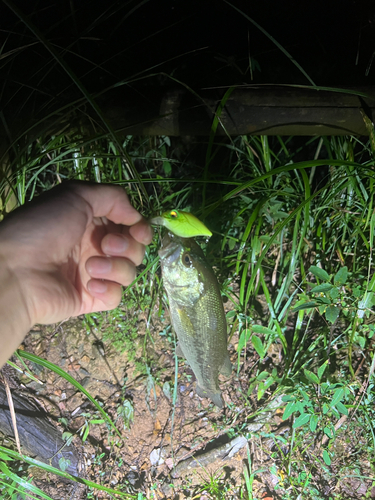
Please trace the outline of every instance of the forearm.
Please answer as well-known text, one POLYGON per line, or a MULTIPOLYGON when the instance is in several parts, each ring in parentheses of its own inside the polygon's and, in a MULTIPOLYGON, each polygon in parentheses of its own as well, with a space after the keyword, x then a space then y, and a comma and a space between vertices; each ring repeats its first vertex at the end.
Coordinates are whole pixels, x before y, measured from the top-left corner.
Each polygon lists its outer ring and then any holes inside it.
POLYGON ((0 369, 7 360, 19 346, 32 326, 23 294, 21 286, 13 271, 9 269, 6 259, 0 253, 0 369))

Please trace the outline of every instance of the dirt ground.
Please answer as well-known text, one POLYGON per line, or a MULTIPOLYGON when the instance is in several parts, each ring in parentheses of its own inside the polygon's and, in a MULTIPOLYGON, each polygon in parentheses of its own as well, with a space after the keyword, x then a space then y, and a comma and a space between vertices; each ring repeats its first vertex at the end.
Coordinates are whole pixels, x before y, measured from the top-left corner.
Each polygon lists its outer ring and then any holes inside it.
MULTIPOLYGON (((148 310, 138 317, 139 329, 131 352, 119 352, 103 334, 108 326, 105 321, 99 329, 94 325, 88 326, 82 317, 56 325, 35 327, 26 338, 23 348, 59 366, 78 381, 103 407, 114 422, 121 435, 121 439, 104 423, 96 423, 101 417, 91 402, 62 377, 38 365, 28 362, 32 372, 44 383, 40 384, 24 376, 19 380, 24 388, 49 415, 51 422, 62 432, 69 432, 81 458, 80 476, 108 487, 135 494, 142 492, 144 496, 138 498, 174 499, 247 498, 244 475, 250 456, 252 470, 261 470, 253 483, 253 494, 258 498, 271 500, 282 497, 282 475, 272 452, 275 448, 274 439, 250 434, 260 429, 269 433, 287 435, 290 430, 290 422, 282 422, 283 407, 275 408, 259 425, 252 417, 259 408, 256 391, 248 396, 249 379, 254 375, 259 358, 249 350, 240 360, 240 369, 237 374, 237 355, 238 335, 234 332, 228 347, 234 369, 230 379, 220 378, 226 408, 220 410, 195 394, 193 373, 183 359, 178 360, 178 373, 177 402, 173 405, 173 382, 175 378, 175 360, 172 343, 162 333, 169 322, 168 318, 155 320, 147 333, 145 327, 148 310), (233 439, 241 434, 248 437, 238 449, 232 447, 233 439), (87 422, 92 422, 86 435, 87 422)), ((49 477, 35 469, 33 482, 56 500, 106 499, 111 497, 107 492, 88 493, 87 487, 76 483, 72 484, 55 477, 49 477)), ((268 353, 268 370, 279 369, 283 360, 279 346, 275 343, 268 353)), ((361 483, 348 489, 356 489, 358 495, 347 498, 363 498, 368 488, 361 483)))
MULTIPOLYGON (((194 375, 186 362, 179 358, 177 400, 173 406, 173 382, 175 378, 175 359, 172 345, 165 336, 160 335, 169 319, 156 320, 149 330, 153 339, 145 341, 145 314, 139 318, 139 329, 133 352, 120 352, 102 338, 106 325, 88 327, 83 318, 72 319, 57 325, 35 327, 26 338, 23 348, 57 365, 78 381, 103 407, 121 432, 122 440, 103 423, 90 423, 89 433, 83 442, 85 422, 101 419, 92 403, 63 378, 41 366, 28 362, 31 369, 43 384, 37 383, 22 375, 20 382, 44 409, 58 428, 74 435, 73 442, 82 456, 82 477, 112 488, 119 488, 130 493, 143 492, 147 498, 201 498, 237 498, 244 490, 243 468, 249 451, 254 460, 258 456, 264 467, 270 460, 261 443, 252 443, 230 453, 230 442, 236 435, 233 430, 245 425, 257 406, 255 397, 251 408, 247 396, 249 376, 257 361, 250 357, 241 360, 241 369, 238 375, 235 368, 230 379, 221 378, 220 382, 226 407, 221 411, 208 401, 197 396, 194 389, 194 375), (126 412, 133 409, 133 418, 127 421, 126 412), (222 491, 215 491, 218 484, 222 491)), ((76 498, 88 498, 85 487, 67 484, 60 480, 42 477, 36 471, 34 482, 55 499, 76 498)), ((279 479, 269 474, 269 483, 254 483, 254 490, 265 495, 279 479)), ((229 345, 231 361, 237 367, 237 348, 238 337, 234 334, 229 345)), ((96 492, 91 498, 108 498, 108 493, 96 492)), ((281 422, 282 412, 272 418, 277 427, 281 422)))

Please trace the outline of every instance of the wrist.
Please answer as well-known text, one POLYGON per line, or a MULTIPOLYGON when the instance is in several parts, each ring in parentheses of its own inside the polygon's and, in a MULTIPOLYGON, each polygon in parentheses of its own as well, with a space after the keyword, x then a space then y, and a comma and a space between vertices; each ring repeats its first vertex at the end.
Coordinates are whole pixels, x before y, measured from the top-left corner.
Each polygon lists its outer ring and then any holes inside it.
POLYGON ((19 346, 30 329, 33 325, 29 313, 24 291, 21 283, 15 272, 9 265, 8 260, 4 254, 0 244, 0 368, 19 346))

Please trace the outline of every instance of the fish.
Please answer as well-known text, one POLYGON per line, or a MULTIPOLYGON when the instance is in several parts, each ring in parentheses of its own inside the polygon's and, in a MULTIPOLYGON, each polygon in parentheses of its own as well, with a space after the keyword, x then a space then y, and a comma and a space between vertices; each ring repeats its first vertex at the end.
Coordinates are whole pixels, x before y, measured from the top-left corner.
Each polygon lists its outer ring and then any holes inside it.
POLYGON ((218 408, 223 408, 223 401, 218 380, 219 372, 229 378, 232 368, 227 347, 227 323, 219 286, 216 276, 206 260, 203 252, 199 245, 192 239, 181 238, 167 232, 162 241, 162 245, 159 253, 164 286, 168 296, 170 309, 171 322, 178 339, 176 354, 185 357, 196 377, 196 393, 201 397, 209 398, 218 408))
POLYGON ((189 212, 178 210, 170 210, 163 213, 162 215, 153 217, 149 220, 151 224, 164 226, 171 232, 180 237, 187 238, 202 236, 211 237, 212 233, 198 218, 189 212))

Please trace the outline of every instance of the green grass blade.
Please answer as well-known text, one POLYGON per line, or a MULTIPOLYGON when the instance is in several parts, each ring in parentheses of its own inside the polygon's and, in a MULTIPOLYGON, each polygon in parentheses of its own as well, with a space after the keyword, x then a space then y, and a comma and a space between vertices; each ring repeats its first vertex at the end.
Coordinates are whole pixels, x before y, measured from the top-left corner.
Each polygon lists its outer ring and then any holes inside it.
POLYGON ((32 466, 36 466, 40 468, 49 473, 51 473, 72 481, 80 483, 93 488, 97 489, 101 491, 105 491, 111 494, 116 495, 130 499, 136 498, 135 496, 130 494, 115 490, 111 488, 103 486, 93 482, 70 474, 62 471, 56 468, 32 458, 18 453, 2 446, 0 446, 0 451, 6 454, 16 460, 20 460, 25 462, 32 466))
POLYGON ((19 356, 42 366, 54 372, 63 378, 70 383, 77 389, 85 395, 94 405, 97 409, 102 415, 105 420, 113 429, 122 440, 122 437, 120 433, 108 415, 103 409, 100 405, 90 394, 84 387, 71 376, 62 369, 53 363, 48 361, 33 354, 20 350, 16 351, 19 356))
POLYGON ((41 490, 36 486, 25 480, 9 470, 5 463, 0 461, 0 470, 12 480, 23 488, 23 491, 26 490, 32 493, 41 497, 46 500, 54 500, 49 496, 47 495, 41 490))
POLYGON ((123 157, 129 171, 133 177, 137 179, 139 188, 140 188, 146 200, 148 200, 148 196, 137 170, 134 166, 131 158, 128 154, 122 147, 118 140, 114 131, 107 120, 105 118, 99 106, 80 80, 54 47, 44 36, 40 31, 22 11, 9 0, 3 0, 6 5, 11 9, 38 39, 51 54, 56 61, 64 70, 82 93, 112 137, 123 157))
POLYGON ((206 155, 204 171, 203 176, 203 181, 204 183, 202 193, 202 206, 204 211, 206 195, 206 182, 208 174, 208 169, 212 159, 212 151, 213 143, 217 130, 218 126, 220 122, 220 117, 227 101, 232 93, 235 87, 231 87, 226 91, 219 104, 216 110, 211 127, 208 145, 206 155))
POLYGON ((231 7, 238 12, 250 22, 257 28, 272 42, 277 46, 280 51, 284 53, 284 54, 301 72, 314 87, 316 86, 314 82, 301 66, 283 46, 278 42, 262 27, 254 20, 251 18, 241 10, 226 0, 223 1, 231 6, 231 7))

